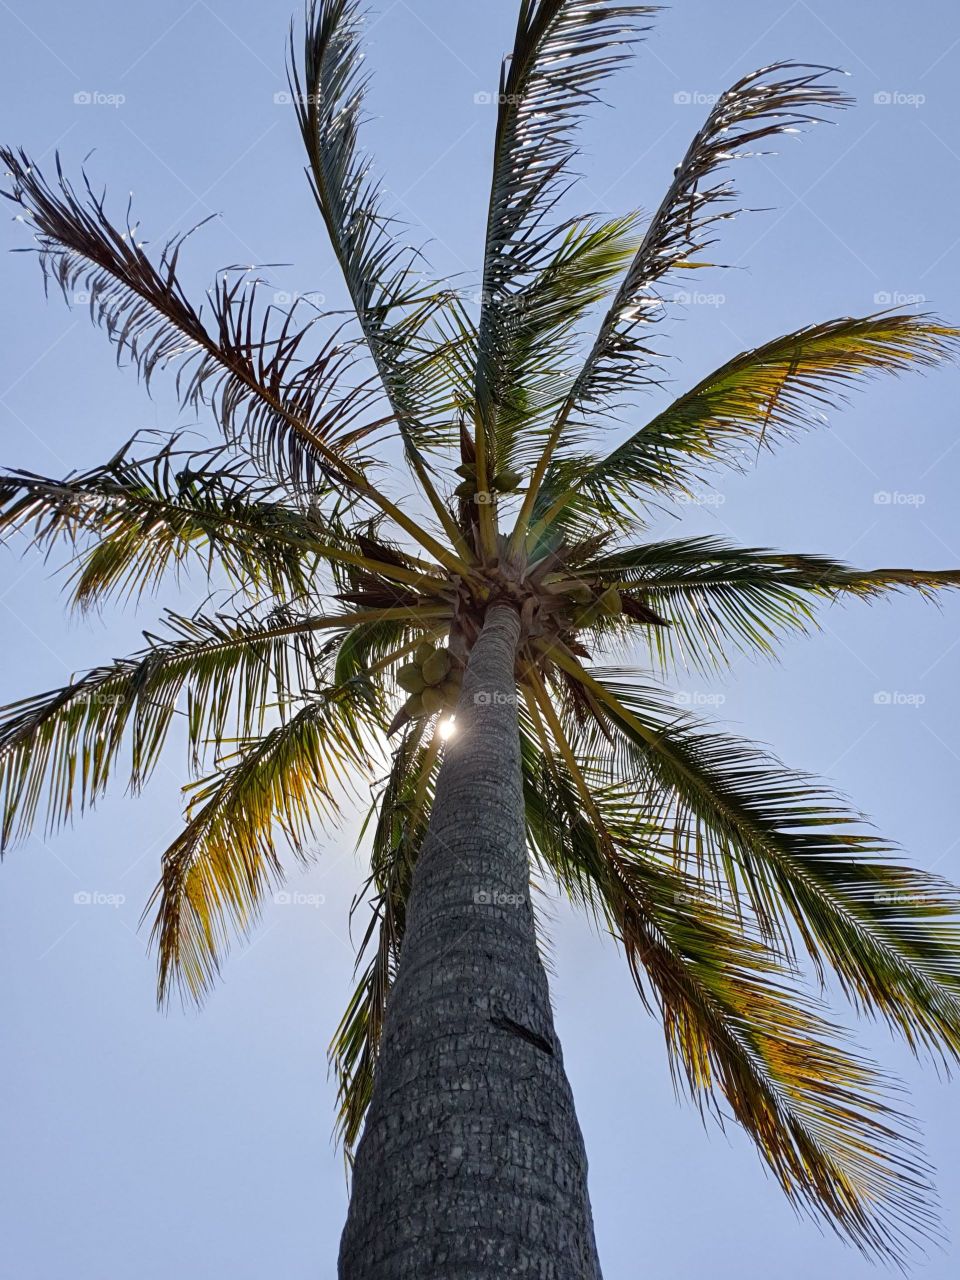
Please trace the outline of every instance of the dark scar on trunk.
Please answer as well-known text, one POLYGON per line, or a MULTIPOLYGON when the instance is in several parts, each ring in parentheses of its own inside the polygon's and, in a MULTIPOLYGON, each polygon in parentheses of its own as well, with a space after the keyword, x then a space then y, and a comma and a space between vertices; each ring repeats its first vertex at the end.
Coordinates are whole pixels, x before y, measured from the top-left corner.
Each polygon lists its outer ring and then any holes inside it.
POLYGON ((550 1056, 554 1054, 553 1046, 542 1036, 501 1013, 491 1014, 490 1020, 491 1025, 510 1034, 516 1035, 550 1056))

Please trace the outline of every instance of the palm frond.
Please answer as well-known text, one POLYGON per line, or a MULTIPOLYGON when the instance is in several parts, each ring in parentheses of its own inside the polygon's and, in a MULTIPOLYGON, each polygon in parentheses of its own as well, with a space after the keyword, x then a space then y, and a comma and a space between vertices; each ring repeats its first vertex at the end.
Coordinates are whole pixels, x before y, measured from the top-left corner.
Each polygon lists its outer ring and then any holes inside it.
POLYGON ((579 575, 620 591, 626 602, 639 602, 668 625, 644 629, 656 660, 664 670, 673 663, 709 671, 726 665, 738 651, 772 655, 782 634, 814 628, 821 603, 851 597, 868 600, 908 590, 932 600, 941 590, 960 588, 960 570, 858 569, 823 556, 744 548, 711 536, 649 543, 613 552, 579 566, 579 575))
POLYGON ((491 483, 498 473, 529 467, 536 460, 544 433, 568 391, 573 374, 575 326, 592 305, 606 296, 608 286, 633 256, 637 215, 603 221, 589 220, 572 224, 564 233, 553 256, 526 285, 503 298, 496 312, 496 347, 482 376, 487 380, 488 420, 492 425, 489 466, 491 483))
POLYGON ((631 782, 587 781, 588 768, 565 734, 547 696, 526 693, 530 721, 521 738, 529 842, 539 866, 574 901, 603 922, 620 943, 643 1002, 661 1016, 675 1086, 684 1085, 703 1113, 709 1109, 722 1124, 725 1100, 792 1202, 868 1251, 896 1261, 937 1232, 928 1172, 909 1124, 891 1103, 891 1083, 849 1046, 846 1036, 827 1019, 825 1008, 802 990, 797 972, 741 917, 735 917, 701 886, 692 892, 689 880, 671 865, 669 843, 657 812, 646 807, 631 782))
POLYGON ((357 571, 426 591, 439 591, 444 582, 434 570, 376 537, 364 534, 348 518, 351 510, 338 500, 326 509, 325 494, 318 492, 296 506, 277 487, 248 476, 242 463, 224 456, 220 448, 200 452, 180 448, 176 435, 153 455, 132 457, 127 444, 106 465, 59 480, 17 470, 0 477, 0 537, 23 531, 47 554, 59 543, 84 544, 71 580, 73 601, 86 608, 121 593, 136 599, 144 592, 157 590, 165 574, 199 566, 210 581, 218 573, 258 600, 268 595, 285 602, 315 595, 324 569, 357 571))
POLYGON ((339 814, 339 794, 355 783, 358 772, 371 768, 368 704, 348 691, 331 689, 317 691, 297 713, 259 741, 246 743, 221 763, 216 773, 188 788, 187 826, 163 855, 161 879, 146 909, 156 911, 151 938, 157 944, 159 960, 158 999, 163 1004, 175 988, 198 1002, 218 975, 232 931, 244 936, 259 918, 264 892, 282 878, 282 864, 275 845, 278 830, 301 862, 307 855, 306 843, 320 817, 330 820, 339 814))
POLYGON ((650 348, 647 330, 664 307, 657 287, 678 268, 706 265, 690 261, 709 245, 713 225, 735 215, 736 192, 729 181, 714 179, 729 161, 751 154, 750 148, 764 140, 823 119, 821 112, 849 104, 849 99, 822 80, 833 69, 778 63, 745 76, 721 96, 675 172, 674 179, 653 218, 576 378, 548 433, 511 538, 512 550, 519 550, 550 465, 566 433, 574 444, 581 432, 576 417, 611 408, 636 389, 660 383, 660 357, 650 348))
POLYGON ((887 313, 860 318, 843 318, 807 327, 739 355, 702 380, 603 459, 581 459, 565 471, 573 483, 544 485, 537 522, 545 526, 578 495, 595 520, 628 510, 658 494, 687 494, 708 468, 720 465, 740 468, 761 449, 796 437, 803 431, 826 421, 825 414, 844 400, 847 392, 877 374, 929 368, 957 354, 960 331, 925 315, 887 313))
POLYGON ((117 348, 118 361, 125 353, 148 385, 158 369, 175 366, 178 395, 184 407, 211 406, 227 439, 249 441, 274 474, 290 476, 307 485, 344 471, 343 460, 371 428, 372 389, 366 381, 347 382, 356 363, 354 342, 342 340, 339 329, 315 341, 319 315, 301 322, 297 306, 285 313, 274 306, 259 307, 259 281, 242 272, 222 272, 208 296, 212 327, 188 299, 177 275, 179 256, 189 233, 171 238, 154 265, 128 210, 126 229, 118 230, 106 215, 104 197, 96 194, 85 177, 84 195, 78 194, 57 163, 57 183, 49 183, 25 153, 2 149, 0 155, 13 183, 7 194, 23 211, 23 218, 33 230, 44 278, 58 285, 67 299, 85 297, 92 320, 103 327, 117 348))
POLYGON ((731 183, 716 176, 732 160, 748 156, 757 143, 823 120, 823 111, 851 105, 852 100, 823 79, 836 70, 780 62, 748 74, 721 95, 676 170, 671 185, 649 225, 642 242, 605 319, 569 398, 572 408, 603 407, 629 390, 651 381, 644 330, 663 309, 663 301, 655 291, 675 270, 693 265, 690 260, 708 247, 716 223, 734 217, 737 194, 731 183))
POLYGON ((60 541, 72 546, 93 538, 93 544, 82 551, 72 581, 73 601, 84 609, 120 593, 133 597, 156 590, 165 575, 197 564, 210 579, 217 570, 248 594, 293 599, 306 594, 311 574, 320 563, 321 536, 331 540, 327 523, 319 514, 319 500, 305 513, 278 500, 274 489, 248 476, 242 465, 216 449, 201 451, 180 448, 175 436, 152 456, 131 457, 129 444, 103 466, 59 479, 16 470, 0 477, 0 537, 16 531, 28 533, 33 545, 49 553, 60 541))
POLYGON ((926 1049, 947 1059, 960 1057, 960 891, 941 878, 903 865, 884 842, 863 832, 858 818, 820 782, 784 767, 752 745, 697 724, 650 687, 589 673, 574 658, 554 651, 555 663, 588 690, 605 714, 602 721, 580 723, 576 745, 600 750, 614 738, 608 760, 649 794, 649 803, 670 816, 676 865, 696 882, 727 894, 735 904, 748 903, 766 936, 789 948, 789 925, 797 929, 814 964, 832 967, 846 994, 860 1011, 880 1016, 916 1050, 926 1049))
POLYGON ((458 330, 442 328, 448 312, 456 316, 457 304, 451 291, 425 279, 422 256, 395 237, 391 218, 385 213, 382 186, 370 173, 370 162, 361 149, 359 139, 367 77, 364 68, 361 36, 364 19, 364 0, 310 0, 307 7, 302 63, 297 59, 291 34, 289 77, 307 157, 311 187, 411 464, 430 498, 431 490, 422 451, 452 444, 455 439, 449 368, 462 338, 458 330))
MULTIPOLYGON (((555 217, 556 204, 571 180, 570 165, 575 153, 574 133, 586 110, 596 102, 598 88, 626 59, 656 7, 650 5, 601 3, 596 0, 526 0, 521 4, 513 51, 502 68, 490 203, 485 246, 477 352, 476 399, 483 457, 489 454, 490 468, 511 461, 507 455, 512 433, 507 399, 518 395, 514 374, 522 365, 522 353, 546 328, 546 337, 566 322, 555 269, 565 261, 565 275, 571 275, 569 246, 564 253, 563 238, 584 233, 555 217)), ((620 254, 605 256, 603 276, 587 287, 590 302, 599 300, 612 273, 627 265, 620 254)))
POLYGON ((182 697, 191 757, 197 768, 211 746, 232 738, 247 738, 263 730, 268 713, 285 714, 316 686, 318 670, 337 645, 317 646, 315 637, 326 630, 347 632, 359 624, 397 619, 431 632, 449 612, 429 605, 420 611, 403 608, 346 612, 329 616, 304 615, 278 608, 270 618, 252 620, 168 615, 168 636, 148 636, 149 645, 141 654, 97 668, 62 688, 3 707, 0 723, 0 794, 3 798, 2 848, 29 833, 44 795, 49 829, 69 820, 75 806, 88 807, 104 792, 128 733, 131 746, 129 785, 137 791, 153 771, 182 697))

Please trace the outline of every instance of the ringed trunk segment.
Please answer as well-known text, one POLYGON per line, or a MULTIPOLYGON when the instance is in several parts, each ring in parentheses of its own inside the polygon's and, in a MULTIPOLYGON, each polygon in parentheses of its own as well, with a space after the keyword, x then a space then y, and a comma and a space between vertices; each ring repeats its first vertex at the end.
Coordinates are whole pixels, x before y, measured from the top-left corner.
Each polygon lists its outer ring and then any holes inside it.
POLYGON ((588 1195, 584 1147, 552 1019, 547 982, 537 947, 525 840, 515 673, 521 619, 513 607, 497 603, 489 609, 468 663, 457 711, 457 731, 447 745, 426 840, 414 874, 398 976, 388 1004, 371 1105, 356 1155, 350 1206, 340 1250, 339 1280, 495 1280, 518 1273, 548 1280, 601 1280, 588 1195))

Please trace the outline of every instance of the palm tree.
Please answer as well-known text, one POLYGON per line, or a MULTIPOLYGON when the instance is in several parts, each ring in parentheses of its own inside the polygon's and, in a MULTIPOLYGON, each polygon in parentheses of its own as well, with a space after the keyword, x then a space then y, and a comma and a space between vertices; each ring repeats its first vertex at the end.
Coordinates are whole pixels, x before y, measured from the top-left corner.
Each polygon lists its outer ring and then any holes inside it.
POLYGON ((652 7, 592 0, 522 0, 514 48, 502 75, 479 308, 399 242, 359 140, 364 90, 360 0, 310 0, 301 57, 291 52, 291 87, 314 195, 355 308, 355 320, 263 303, 263 281, 235 268, 219 274, 202 309, 190 301, 177 276, 184 235, 153 256, 88 183, 45 177, 23 152, 3 151, 12 199, 32 231, 45 280, 88 299, 90 314, 146 383, 170 368, 183 407, 210 413, 220 436, 206 449, 175 432, 158 444, 135 438, 104 465, 60 479, 14 470, 1 481, 0 522, 46 551, 62 543, 75 552, 71 597, 81 609, 142 596, 187 569, 231 587, 231 609, 168 616, 143 650, 6 708, 0 726, 4 847, 29 831, 43 809, 51 829, 94 802, 119 773, 136 792, 150 777, 174 723, 185 725, 191 772, 183 831, 166 851, 151 904, 161 998, 201 999, 282 874, 282 848, 301 861, 359 786, 375 795, 364 826, 371 870, 354 906, 370 905, 355 987, 330 1049, 339 1077, 339 1129, 355 1163, 339 1273, 346 1279, 599 1275, 581 1138, 555 1032, 530 892, 531 875, 558 886, 617 940, 644 1003, 661 1017, 672 1071, 701 1109, 733 1112, 790 1198, 868 1252, 895 1257, 935 1230, 926 1166, 882 1074, 852 1047, 804 976, 832 974, 857 1011, 881 1017, 917 1051, 960 1057, 960 935, 956 889, 901 862, 821 784, 678 710, 665 682, 676 666, 719 667, 738 651, 772 653, 783 635, 812 627, 821 603, 960 585, 960 571, 859 570, 823 557, 741 547, 713 537, 651 538, 656 505, 814 425, 823 409, 872 374, 934 365, 956 353, 959 332, 929 316, 889 313, 819 322, 732 358, 611 449, 618 408, 664 379, 653 343, 667 285, 700 257, 738 205, 724 170, 746 151, 846 104, 826 69, 784 62, 743 77, 715 103, 651 219, 562 216, 578 119, 645 29, 652 7), (393 440, 407 468, 385 470, 393 440))

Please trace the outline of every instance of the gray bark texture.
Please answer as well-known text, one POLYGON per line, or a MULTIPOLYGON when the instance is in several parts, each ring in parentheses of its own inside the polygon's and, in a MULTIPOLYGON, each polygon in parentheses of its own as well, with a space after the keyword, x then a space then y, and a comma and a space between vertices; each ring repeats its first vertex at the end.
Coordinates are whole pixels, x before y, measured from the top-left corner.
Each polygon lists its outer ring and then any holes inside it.
POLYGON ((428 832, 413 880, 398 975, 389 1002, 372 1100, 356 1156, 350 1206, 340 1250, 339 1277, 343 1280, 490 1280, 517 1275, 535 1280, 601 1280, 588 1195, 585 1151, 553 1023, 547 982, 536 944, 525 839, 514 667, 521 622, 511 606, 493 605, 470 656, 457 713, 457 732, 446 747, 428 832))

